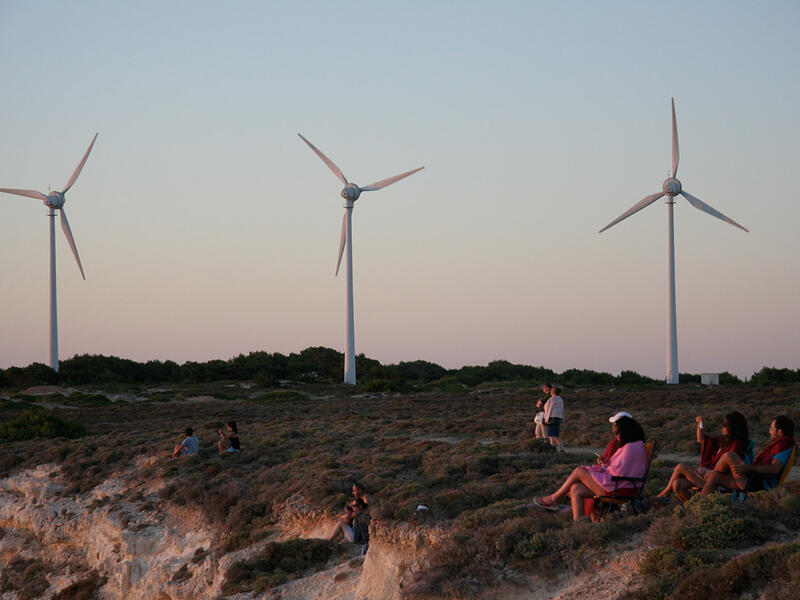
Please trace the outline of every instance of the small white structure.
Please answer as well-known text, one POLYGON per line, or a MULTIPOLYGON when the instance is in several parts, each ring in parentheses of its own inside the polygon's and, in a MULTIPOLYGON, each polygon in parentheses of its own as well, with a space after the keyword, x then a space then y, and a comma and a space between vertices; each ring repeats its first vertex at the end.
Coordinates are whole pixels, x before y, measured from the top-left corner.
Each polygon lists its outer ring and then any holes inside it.
POLYGON ((719 373, 701 373, 701 384, 710 386, 715 385, 719 385, 719 373))

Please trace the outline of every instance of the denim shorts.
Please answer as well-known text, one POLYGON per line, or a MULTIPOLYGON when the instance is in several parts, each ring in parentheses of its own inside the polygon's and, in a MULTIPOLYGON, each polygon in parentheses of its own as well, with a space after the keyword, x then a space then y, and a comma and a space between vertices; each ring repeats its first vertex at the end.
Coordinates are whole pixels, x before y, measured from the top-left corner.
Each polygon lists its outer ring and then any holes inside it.
POLYGON ((560 425, 562 420, 559 418, 551 418, 548 422, 546 426, 547 432, 546 431, 548 437, 560 437, 560 425))

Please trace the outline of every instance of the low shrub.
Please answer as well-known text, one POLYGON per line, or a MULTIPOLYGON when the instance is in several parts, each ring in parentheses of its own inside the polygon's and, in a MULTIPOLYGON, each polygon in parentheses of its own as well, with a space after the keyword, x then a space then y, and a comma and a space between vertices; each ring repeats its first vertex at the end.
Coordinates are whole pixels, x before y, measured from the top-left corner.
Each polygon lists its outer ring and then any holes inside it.
POLYGON ((250 559, 233 563, 228 569, 222 592, 227 595, 243 592, 251 592, 260 593, 270 588, 299 577, 310 568, 322 568, 334 553, 335 545, 330 541, 314 539, 295 539, 284 542, 271 542, 259 553, 250 559))
POLYGON ((99 590, 105 583, 107 578, 99 576, 96 571, 92 571, 88 577, 79 580, 66 587, 52 597, 52 600, 97 600, 99 590))
POLYGON ((306 400, 309 398, 306 395, 296 391, 290 390, 279 390, 268 392, 252 399, 254 401, 266 402, 306 400))
POLYGON ((672 597, 690 600, 706 600, 710 598, 729 598, 740 597, 746 593, 763 593, 766 585, 770 583, 773 591, 760 597, 779 598, 782 594, 784 598, 797 598, 797 588, 793 589, 785 585, 786 580, 798 579, 797 574, 791 567, 800 564, 800 544, 790 543, 760 549, 748 554, 734 558, 717 568, 694 569, 683 578, 672 593, 672 597))
MULTIPOLYGON (((711 495, 704 497, 697 494, 685 506, 686 517, 683 522, 675 531, 674 545, 687 550, 695 548, 718 548, 743 547, 764 541, 761 522, 750 515, 734 509, 730 496, 726 494, 711 495)), ((682 511, 675 511, 679 516, 682 511)))
POLYGON ((25 409, 15 414, 0 424, 0 439, 12 441, 19 441, 37 438, 54 438, 58 437, 77 438, 86 434, 85 428, 79 423, 65 420, 46 410, 40 409, 25 409))
POLYGON ((100 407, 112 405, 114 403, 105 396, 101 394, 88 394, 74 393, 66 398, 61 398, 60 403, 68 405, 82 407, 100 407))
POLYGON ((49 571, 48 567, 43 561, 36 559, 28 559, 17 556, 13 556, 0 574, 0 592, 16 592, 16 600, 39 600, 49 586, 46 577, 49 571))

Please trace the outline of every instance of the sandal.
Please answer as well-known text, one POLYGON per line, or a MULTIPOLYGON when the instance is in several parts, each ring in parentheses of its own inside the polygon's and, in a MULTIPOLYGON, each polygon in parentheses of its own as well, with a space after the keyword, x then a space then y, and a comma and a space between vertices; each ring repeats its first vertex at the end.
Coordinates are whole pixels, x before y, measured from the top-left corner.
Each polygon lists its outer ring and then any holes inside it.
POLYGON ((551 504, 546 503, 543 498, 534 498, 533 503, 536 507, 549 511, 559 511, 559 508, 551 504))

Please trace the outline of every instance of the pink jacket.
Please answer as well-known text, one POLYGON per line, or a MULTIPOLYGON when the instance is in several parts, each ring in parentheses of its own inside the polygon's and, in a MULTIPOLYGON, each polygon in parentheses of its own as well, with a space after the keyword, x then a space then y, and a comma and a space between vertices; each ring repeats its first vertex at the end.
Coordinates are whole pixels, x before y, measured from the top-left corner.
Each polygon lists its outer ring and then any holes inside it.
MULTIPOLYGON (((587 469, 595 480, 606 490, 610 491, 614 489, 615 484, 612 480, 612 476, 643 477, 647 467, 647 456, 643 441, 635 441, 627 444, 615 452, 607 466, 593 465, 587 466, 587 469)), ((619 483, 618 488, 633 487, 631 482, 623 481, 619 483)))

